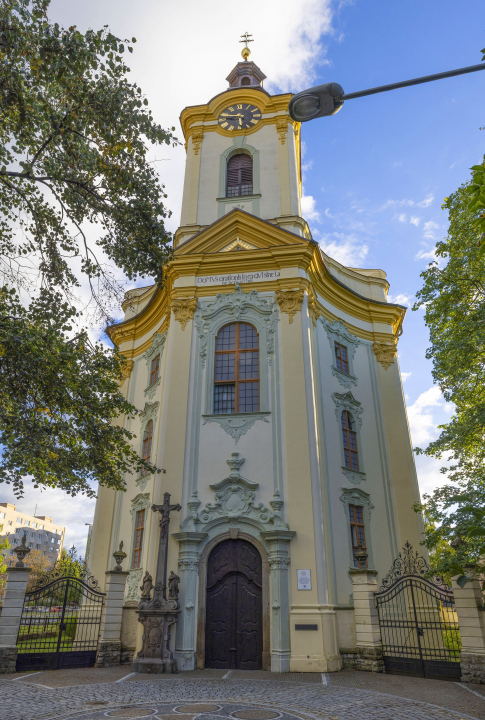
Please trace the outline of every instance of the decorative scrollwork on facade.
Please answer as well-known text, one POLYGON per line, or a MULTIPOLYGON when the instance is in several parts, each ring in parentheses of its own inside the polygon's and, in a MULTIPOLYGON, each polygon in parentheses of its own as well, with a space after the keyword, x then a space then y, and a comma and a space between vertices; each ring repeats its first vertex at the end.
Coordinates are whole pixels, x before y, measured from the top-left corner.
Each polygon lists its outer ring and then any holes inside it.
POLYGON ((360 417, 363 411, 361 404, 354 398, 351 391, 346 392, 348 393, 333 393, 332 398, 336 406, 335 412, 337 419, 340 425, 342 412, 346 410, 351 413, 353 417, 357 420, 360 426, 362 426, 362 418, 360 417))
POLYGON ((308 307, 308 313, 311 320, 314 328, 316 327, 316 323, 319 317, 319 313, 316 300, 314 295, 309 291, 307 295, 308 307))
POLYGON ((288 127, 288 119, 285 117, 276 120, 276 127, 279 138, 282 145, 285 144, 287 135, 288 127))
POLYGON ((134 361, 131 359, 125 359, 125 361, 122 368, 122 377, 123 381, 129 378, 133 369, 134 365, 134 361))
POLYGON ((145 405, 144 410, 140 412, 139 416, 141 423, 142 431, 145 426, 150 420, 155 420, 158 410, 159 402, 157 401, 153 403, 146 402, 145 405))
POLYGON ((195 312, 197 309, 198 302, 197 298, 180 298, 178 299, 173 299, 171 305, 172 310, 176 321, 180 322, 182 326, 182 330, 184 330, 188 321, 193 319, 195 312))
POLYGON ((301 310, 304 297, 304 290, 282 290, 280 291, 276 291, 276 295, 278 303, 282 312, 289 315, 289 323, 292 324, 294 315, 301 310))
POLYGON ((357 379, 354 373, 353 366, 353 361, 356 349, 362 341, 350 332, 341 320, 330 322, 323 318, 320 319, 327 334, 331 349, 332 357, 332 374, 336 377, 340 384, 349 389, 353 386, 357 385, 357 379), (335 363, 335 342, 345 346, 348 352, 349 374, 344 373, 338 369, 335 363))
POLYGON ((373 349, 376 356, 377 361, 387 370, 392 363, 393 365, 395 356, 397 353, 397 345, 393 343, 389 343, 373 342, 373 349))
POLYGON ((202 142, 203 138, 203 131, 199 130, 196 130, 192 135, 192 143, 194 154, 194 155, 198 155, 199 153, 200 146, 202 142))
POLYGON ((250 413, 246 413, 240 416, 236 414, 229 416, 219 415, 221 416, 204 416, 204 424, 211 422, 215 422, 227 433, 235 440, 235 444, 237 444, 238 440, 253 427, 257 420, 261 420, 267 423, 269 422, 265 415, 260 413, 248 414, 250 413))

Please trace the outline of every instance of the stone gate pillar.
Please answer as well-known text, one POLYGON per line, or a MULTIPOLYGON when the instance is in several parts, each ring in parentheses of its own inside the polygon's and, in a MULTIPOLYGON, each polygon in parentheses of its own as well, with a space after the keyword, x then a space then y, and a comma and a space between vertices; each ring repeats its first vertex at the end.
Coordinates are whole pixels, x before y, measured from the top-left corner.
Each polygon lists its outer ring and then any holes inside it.
POLYGON ((355 669, 374 672, 384 672, 384 667, 379 620, 375 600, 375 594, 377 590, 377 571, 364 568, 356 568, 349 571, 353 587, 355 624, 356 632, 356 643, 357 653, 355 661, 355 669))
POLYGON ((480 580, 472 576, 463 588, 456 583, 456 578, 452 579, 454 597, 462 645, 460 657, 461 671, 461 681, 481 684, 485 684, 485 615, 484 600, 480 580))
POLYGON ((120 543, 120 549, 113 554, 116 561, 115 570, 106 572, 106 599, 101 620, 100 635, 95 667, 108 667, 121 665, 121 635, 122 613, 124 603, 125 585, 129 572, 122 570, 121 564, 126 555, 122 549, 124 543, 120 543))
POLYGON ((7 572, 7 578, 2 610, 0 618, 0 674, 11 673, 16 671, 17 649, 17 640, 30 568, 23 567, 8 567, 7 572))
POLYGON ((261 536, 266 542, 269 547, 268 562, 270 566, 270 574, 271 578, 270 589, 271 624, 271 672, 289 672, 291 651, 290 638, 290 599, 288 569, 290 561, 289 544, 296 532, 287 530, 272 530, 261 532, 261 536))
POLYGON ((178 664, 178 668, 182 671, 194 670, 196 665, 197 598, 199 553, 199 545, 208 535, 202 532, 187 531, 172 534, 173 538, 180 543, 179 558, 178 563, 180 579, 180 593, 179 600, 181 608, 181 614, 177 627, 175 650, 175 657, 178 664))

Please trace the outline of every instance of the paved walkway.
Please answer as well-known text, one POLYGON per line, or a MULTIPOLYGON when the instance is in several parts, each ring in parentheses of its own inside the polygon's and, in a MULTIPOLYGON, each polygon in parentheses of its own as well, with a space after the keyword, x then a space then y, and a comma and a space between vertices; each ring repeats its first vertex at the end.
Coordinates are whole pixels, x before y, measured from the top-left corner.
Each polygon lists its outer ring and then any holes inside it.
POLYGON ((455 720, 466 719, 485 720, 485 686, 349 671, 327 675, 290 673, 280 675, 263 672, 221 671, 204 671, 171 676, 132 674, 127 666, 107 669, 64 670, 12 676, 0 680, 0 719, 5 720, 103 720, 107 718, 144 718, 156 720, 455 720))

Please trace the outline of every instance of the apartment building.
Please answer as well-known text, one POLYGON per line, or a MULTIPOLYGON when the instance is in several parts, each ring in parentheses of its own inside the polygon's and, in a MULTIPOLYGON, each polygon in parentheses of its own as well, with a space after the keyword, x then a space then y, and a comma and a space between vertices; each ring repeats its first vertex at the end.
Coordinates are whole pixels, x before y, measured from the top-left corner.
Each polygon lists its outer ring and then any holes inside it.
POLYGON ((26 535, 26 544, 32 550, 40 551, 53 562, 59 557, 62 549, 65 535, 65 527, 53 522, 51 517, 43 515, 31 515, 16 510, 16 506, 2 501, 0 505, 0 537, 7 537, 11 547, 7 552, 7 565, 13 565, 16 560, 14 546, 21 543, 23 535, 26 535))

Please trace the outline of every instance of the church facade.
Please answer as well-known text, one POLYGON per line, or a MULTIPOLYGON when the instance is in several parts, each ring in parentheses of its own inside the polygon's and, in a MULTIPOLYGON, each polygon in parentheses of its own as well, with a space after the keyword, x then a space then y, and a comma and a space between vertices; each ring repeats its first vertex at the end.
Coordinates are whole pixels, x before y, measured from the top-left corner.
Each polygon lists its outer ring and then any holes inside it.
POLYGON ((99 488, 89 559, 90 570, 100 579, 112 566, 112 554, 123 540, 129 567, 123 615, 122 641, 125 659, 140 650, 142 629, 135 616, 144 572, 155 576, 160 532, 158 514, 150 509, 168 492, 181 509, 170 516, 167 568, 180 576, 180 613, 173 645, 180 671, 206 667, 321 672, 340 670, 343 655, 355 648, 355 623, 350 570, 358 564, 354 553, 365 549, 367 566, 383 578, 406 540, 418 548, 423 530, 421 517, 412 509, 419 496, 397 355, 405 308, 387 302, 388 283, 384 271, 345 267, 323 253, 300 212, 301 186, 300 126, 288 117, 289 94, 270 96, 263 88, 264 74, 246 56, 228 76, 229 88, 204 105, 188 107, 180 114, 187 154, 181 219, 165 286, 138 288, 126 294, 125 320, 109 329, 110 336, 128 360, 122 392, 142 412, 126 425, 136 433, 139 452, 165 472, 126 478, 126 493, 99 488))

